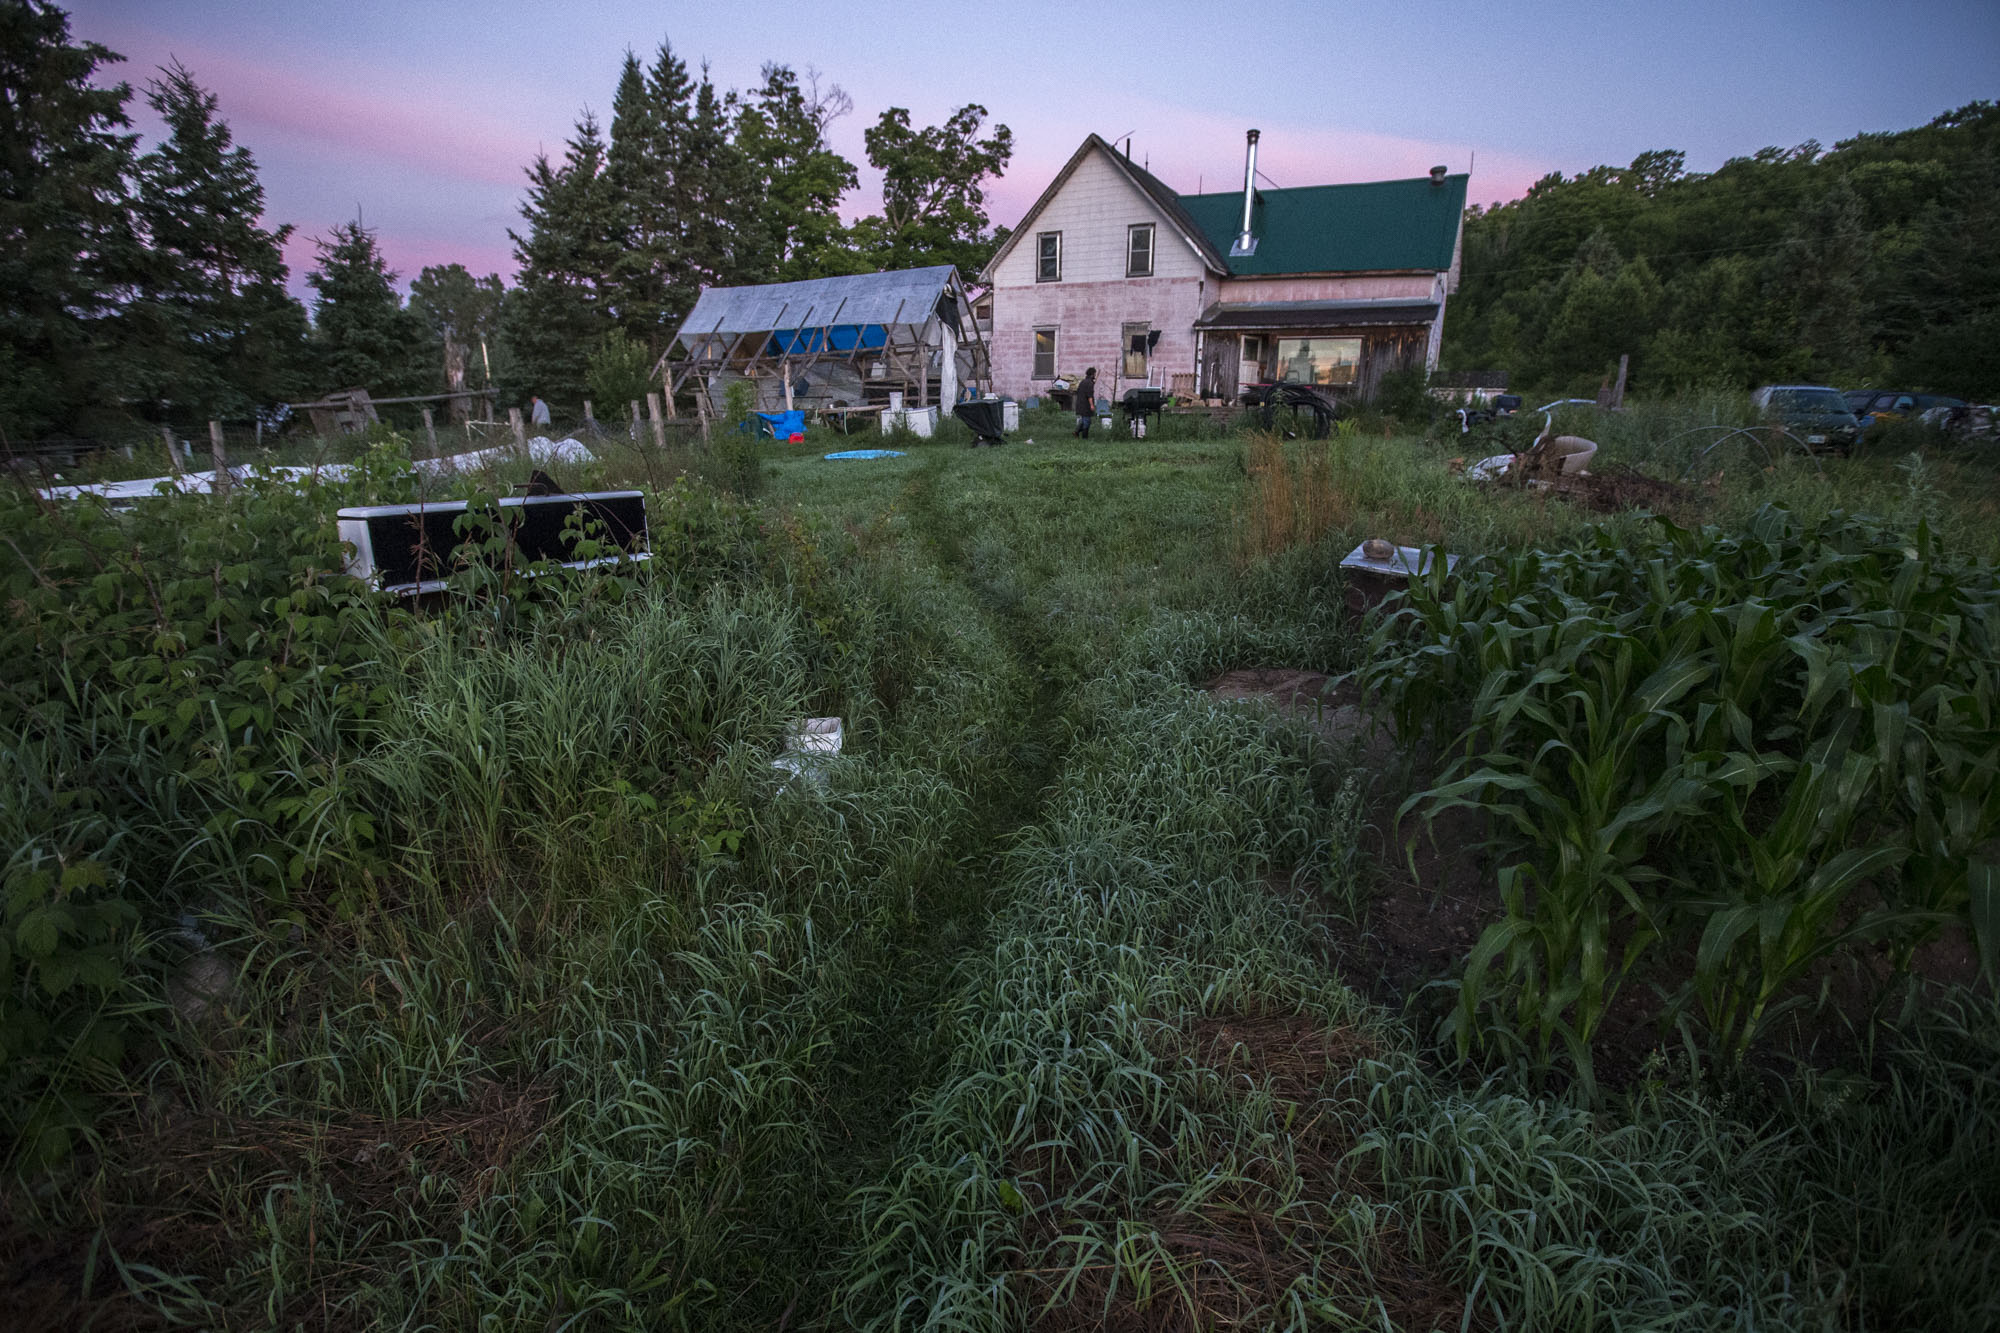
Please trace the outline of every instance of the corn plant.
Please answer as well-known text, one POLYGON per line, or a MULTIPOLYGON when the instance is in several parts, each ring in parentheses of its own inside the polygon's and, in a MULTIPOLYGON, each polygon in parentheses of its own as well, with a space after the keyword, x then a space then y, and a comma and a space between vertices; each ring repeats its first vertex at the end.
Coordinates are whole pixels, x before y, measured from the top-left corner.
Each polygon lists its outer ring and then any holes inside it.
POLYGON ((1406 736, 1433 735, 1448 756, 1439 781, 1407 802, 1429 819, 1460 806, 1487 811, 1499 829, 1502 920, 1487 929, 1468 959, 1451 1028, 1460 1044, 1524 1044, 1544 1063, 1559 1046, 1588 1084, 1591 1040, 1606 1007, 1652 955, 1695 959, 1688 976, 1669 980, 1669 1015, 1700 1009, 1719 1048, 1738 1060, 1775 1015, 1773 1004, 1821 958, 1886 936, 1904 958, 1941 921, 1963 917, 1988 944, 1989 877, 1977 854, 2000 827, 1994 655, 2000 624, 1992 566, 1947 558, 1922 525, 1907 538, 1838 514, 1812 525, 1767 508, 1740 533, 1684 530, 1661 520, 1653 545, 1636 547, 1603 534, 1580 549, 1476 561, 1447 582, 1440 564, 1382 624, 1365 679, 1383 694, 1406 736), (1859 911, 1850 901, 1865 885, 1875 896, 1859 911))

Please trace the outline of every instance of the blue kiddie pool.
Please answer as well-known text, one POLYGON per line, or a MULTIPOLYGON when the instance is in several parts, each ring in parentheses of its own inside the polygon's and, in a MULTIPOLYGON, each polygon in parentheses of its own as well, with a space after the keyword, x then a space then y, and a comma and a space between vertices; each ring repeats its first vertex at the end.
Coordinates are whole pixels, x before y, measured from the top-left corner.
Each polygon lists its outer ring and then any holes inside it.
POLYGON ((904 451, 881 449, 861 449, 829 453, 823 456, 826 460, 879 459, 904 456, 904 451))

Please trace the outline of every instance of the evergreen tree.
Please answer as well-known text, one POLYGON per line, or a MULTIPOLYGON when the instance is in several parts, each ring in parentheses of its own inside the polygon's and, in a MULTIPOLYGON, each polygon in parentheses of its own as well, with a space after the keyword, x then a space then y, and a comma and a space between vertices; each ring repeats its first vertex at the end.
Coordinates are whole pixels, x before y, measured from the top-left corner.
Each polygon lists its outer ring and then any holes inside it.
POLYGON ((396 396, 419 385, 422 326, 403 306, 394 286, 396 274, 388 269, 373 233, 358 220, 334 227, 330 239, 318 240, 319 266, 306 279, 316 292, 312 348, 323 391, 363 386, 376 396, 396 396))
POLYGON ((746 99, 738 116, 736 138, 746 160, 762 174, 755 191, 755 225, 772 280, 789 281, 840 271, 847 238, 837 211, 840 200, 858 181, 855 166, 830 148, 825 137, 831 122, 852 110, 852 99, 836 85, 821 92, 816 71, 808 70, 805 86, 789 66, 765 64, 762 84, 746 99))
POLYGON ((264 194, 249 150, 232 144, 230 130, 215 114, 217 102, 176 62, 148 86, 147 101, 165 120, 169 137, 138 163, 137 217, 149 247, 146 282, 125 314, 129 337, 148 369, 148 395, 194 419, 244 416, 295 391, 307 331, 305 311, 285 288, 288 271, 281 251, 293 228, 263 229, 264 194))
POLYGON ((855 224, 854 241, 870 263, 885 270, 948 263, 957 265, 962 273, 975 272, 990 257, 994 244, 985 207, 984 181, 1003 172, 1011 156, 1012 135, 1008 127, 998 124, 987 139, 977 138, 987 114, 985 107, 973 104, 959 109, 941 126, 913 129, 906 108, 889 108, 864 135, 870 163, 883 172, 883 213, 855 224))
MULTIPOLYGON (((505 287, 497 274, 478 279, 459 263, 425 267, 411 285, 408 308, 428 333, 433 366, 441 369, 443 391, 456 394, 491 386, 490 347, 497 337, 505 287)), ((462 421, 475 414, 472 398, 454 398, 449 408, 453 421, 462 421)))
POLYGON ((126 131, 129 85, 95 88, 90 81, 99 67, 123 59, 97 43, 71 44, 67 14, 42 0, 3 0, 0 4, 0 429, 15 438, 86 429, 90 415, 119 409, 126 366, 118 345, 117 310, 140 276, 141 252, 131 223, 127 181, 133 164, 134 136, 126 131))
POLYGON ((657 350, 690 304, 696 287, 688 260, 690 220, 694 211, 688 193, 687 166, 693 114, 694 86, 684 65, 663 40, 651 72, 643 72, 636 57, 628 50, 615 97, 606 172, 619 243, 607 273, 608 302, 620 325, 634 338, 657 350))
POLYGON ((769 281, 775 262, 759 219, 757 174, 732 136, 736 113, 734 94, 719 94, 704 65, 689 123, 685 157, 678 168, 686 211, 687 261, 686 286, 670 290, 671 306, 663 332, 670 336, 692 307, 701 287, 738 285, 769 281))
POLYGON ((561 167, 555 167, 541 154, 529 170, 529 197, 522 210, 528 234, 509 232, 520 269, 517 289, 505 304, 501 320, 525 389, 552 401, 583 398, 591 350, 619 318, 617 301, 627 290, 618 286, 621 250, 633 237, 607 171, 606 147, 595 118, 586 111, 569 143, 561 167))

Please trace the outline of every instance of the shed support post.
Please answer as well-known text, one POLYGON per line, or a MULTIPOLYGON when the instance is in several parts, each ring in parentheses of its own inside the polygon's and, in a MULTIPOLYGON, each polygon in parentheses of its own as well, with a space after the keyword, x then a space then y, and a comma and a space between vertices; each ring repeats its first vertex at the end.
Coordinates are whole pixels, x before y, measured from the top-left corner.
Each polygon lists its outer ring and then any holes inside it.
POLYGON ((948 415, 957 400, 957 340, 949 324, 940 319, 941 371, 939 405, 942 414, 948 415))

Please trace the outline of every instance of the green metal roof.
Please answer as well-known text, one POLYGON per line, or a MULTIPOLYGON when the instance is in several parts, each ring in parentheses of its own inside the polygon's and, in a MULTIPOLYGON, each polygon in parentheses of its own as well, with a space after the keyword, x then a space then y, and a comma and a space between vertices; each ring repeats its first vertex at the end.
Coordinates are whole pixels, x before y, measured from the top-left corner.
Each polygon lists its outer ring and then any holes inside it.
MULTIPOLYGON (((1440 185, 1427 178, 1258 191, 1253 207, 1252 230, 1258 241, 1255 255, 1228 258, 1230 273, 1239 276, 1390 270, 1444 271, 1450 267, 1465 201, 1468 176, 1448 174, 1440 185)), ((1179 196, 1181 204, 1217 250, 1227 257, 1241 223, 1242 193, 1236 192, 1179 196)))

